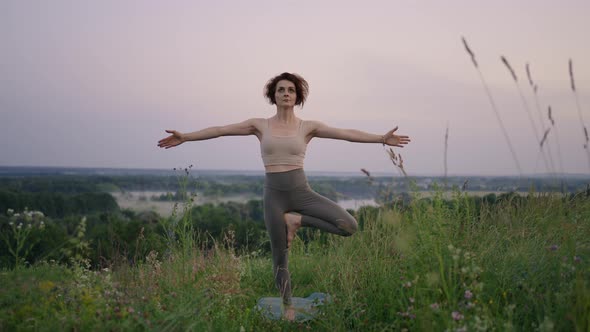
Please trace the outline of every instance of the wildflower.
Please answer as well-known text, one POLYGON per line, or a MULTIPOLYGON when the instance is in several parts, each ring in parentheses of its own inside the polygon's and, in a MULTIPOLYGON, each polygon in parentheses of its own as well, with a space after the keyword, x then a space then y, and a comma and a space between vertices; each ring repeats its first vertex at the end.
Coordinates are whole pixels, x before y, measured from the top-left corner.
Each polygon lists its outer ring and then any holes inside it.
POLYGON ((402 285, 406 288, 410 288, 412 286, 412 282, 410 281, 407 282, 402 285))
POLYGON ((464 317, 461 313, 457 311, 453 311, 452 314, 452 316, 453 320, 458 321, 463 319, 464 317))
POLYGON ((19 230, 21 229, 23 224, 21 223, 19 223, 17 227, 18 231, 19 230))
POLYGON ((14 222, 10 221, 12 222, 9 222, 9 225, 12 226, 14 225, 14 222))
POLYGON ((409 300, 410 303, 414 303, 415 301, 416 300, 412 297, 410 297, 409 300))
POLYGON ((430 308, 434 310, 438 310, 440 306, 439 305, 438 303, 432 303, 431 305, 430 303, 430 308))
POLYGON ((574 256, 574 262, 578 263, 581 262, 581 258, 578 256, 574 256))
POLYGON ((7 208, 7 214, 8 216, 12 216, 14 214, 14 210, 9 208, 8 210, 7 208))
POLYGON ((32 228, 32 224, 27 224, 27 228, 30 229, 32 228))
POLYGON ((128 310, 127 308, 128 313, 134 313, 135 311, 133 307, 128 307, 128 310))
POLYGON ((555 244, 552 245, 548 248, 552 251, 555 251, 559 249, 559 246, 555 244))
POLYGON ((467 299, 471 299, 473 297, 473 293, 469 290, 466 290, 464 294, 464 298, 467 299))

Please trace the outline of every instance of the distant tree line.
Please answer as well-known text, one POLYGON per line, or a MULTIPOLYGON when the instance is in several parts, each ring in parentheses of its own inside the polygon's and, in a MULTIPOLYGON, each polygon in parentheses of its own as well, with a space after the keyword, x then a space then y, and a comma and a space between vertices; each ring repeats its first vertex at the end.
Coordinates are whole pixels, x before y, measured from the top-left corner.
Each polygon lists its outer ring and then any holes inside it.
MULTIPOLYGON (((216 197, 239 194, 254 194, 261 195, 263 191, 264 178, 259 176, 215 176, 194 178, 190 176, 167 176, 145 175, 106 176, 98 175, 84 176, 80 175, 45 175, 41 176, 21 177, 0 177, 0 189, 10 192, 75 194, 105 192, 105 193, 135 191, 164 191, 172 194, 162 194, 154 200, 169 201, 184 200, 183 192, 197 192, 201 195, 209 197, 216 197)), ((349 197, 372 197, 376 190, 366 185, 364 178, 338 179, 323 178, 317 180, 310 180, 310 186, 319 193, 333 200, 349 197)))
POLYGON ((111 212, 118 211, 119 207, 115 199, 109 193, 92 192, 78 193, 74 194, 49 192, 28 192, 14 191, 2 189, 0 192, 0 211, 6 211, 10 209, 17 211, 22 211, 26 209, 41 211, 47 216, 57 218, 61 218, 72 215, 80 215, 89 214, 97 212, 111 212))

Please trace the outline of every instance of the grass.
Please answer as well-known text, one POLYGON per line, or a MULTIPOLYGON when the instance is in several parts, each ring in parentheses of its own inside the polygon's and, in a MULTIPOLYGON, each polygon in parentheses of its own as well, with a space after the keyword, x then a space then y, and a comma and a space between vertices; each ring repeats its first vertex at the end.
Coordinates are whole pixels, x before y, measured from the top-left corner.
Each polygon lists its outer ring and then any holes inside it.
POLYGON ((351 238, 330 236, 327 243, 294 241, 290 257, 290 268, 294 295, 304 297, 315 291, 331 293, 335 302, 324 307, 319 317, 307 324, 265 320, 254 308, 257 299, 264 296, 279 296, 273 285, 271 258, 258 252, 237 254, 222 243, 207 251, 191 246, 175 246, 168 254, 152 252, 135 266, 121 265, 110 270, 92 271, 83 264, 68 266, 46 263, 0 273, 0 330, 71 330, 244 331, 278 330, 357 331, 409 330, 414 331, 497 330, 590 331, 590 200, 583 195, 568 200, 554 195, 532 194, 525 200, 519 197, 477 210, 464 193, 455 192, 452 201, 442 201, 442 194, 429 200, 416 200, 407 208, 380 209, 378 215, 365 218, 361 230, 351 238))

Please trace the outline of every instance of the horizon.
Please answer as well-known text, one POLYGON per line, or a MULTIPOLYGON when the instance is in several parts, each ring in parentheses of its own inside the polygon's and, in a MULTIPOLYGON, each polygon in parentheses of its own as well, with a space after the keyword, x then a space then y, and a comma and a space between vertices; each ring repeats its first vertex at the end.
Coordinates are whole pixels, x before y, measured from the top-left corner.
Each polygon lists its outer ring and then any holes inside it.
MULTIPOLYGON (((70 166, 27 166, 23 165, 13 166, 0 165, 0 177, 7 176, 2 173, 8 169, 29 169, 33 170, 37 169, 44 170, 88 170, 119 171, 133 173, 133 171, 148 172, 162 172, 173 173, 176 171, 181 171, 189 167, 163 168, 139 168, 135 167, 131 168, 121 167, 92 167, 70 166)), ((235 174, 249 176, 259 176, 264 175, 264 170, 242 169, 201 169, 192 167, 189 172, 194 173, 202 172, 215 174, 216 173, 229 173, 231 176, 235 174), (238 174, 240 173, 249 173, 247 174, 238 174)), ((310 170, 306 170, 307 176, 337 176, 360 177, 367 177, 360 169, 358 172, 348 171, 310 170)), ((534 174, 525 174, 521 178, 549 178, 553 177, 586 178, 590 179, 590 174, 578 173, 565 173, 561 174, 539 173, 534 174)), ((461 177, 472 177, 493 178, 497 177, 518 179, 521 176, 512 174, 500 175, 462 174, 447 174, 446 178, 461 177)), ((403 178, 404 176, 397 173, 393 174, 388 172, 370 172, 372 177, 390 177, 403 178)), ((444 178, 445 174, 408 174, 408 178, 417 177, 423 177, 444 178)))

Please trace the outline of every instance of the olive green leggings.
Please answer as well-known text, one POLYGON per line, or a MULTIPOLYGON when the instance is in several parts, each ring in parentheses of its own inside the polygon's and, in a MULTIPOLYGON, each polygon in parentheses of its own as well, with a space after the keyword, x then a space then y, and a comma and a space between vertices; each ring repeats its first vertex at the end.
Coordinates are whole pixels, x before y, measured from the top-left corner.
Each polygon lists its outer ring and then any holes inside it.
POLYGON ((349 236, 355 233, 357 229, 357 222, 353 216, 337 204, 313 191, 308 184, 306 176, 302 169, 298 169, 290 171, 275 173, 266 173, 264 192, 264 217, 266 228, 270 237, 273 260, 273 270, 275 278, 275 283, 279 290, 283 299, 283 303, 287 305, 291 304, 291 293, 290 276, 288 267, 287 231, 284 216, 286 212, 295 212, 302 215, 302 227, 314 227, 327 232, 344 236, 349 236))

